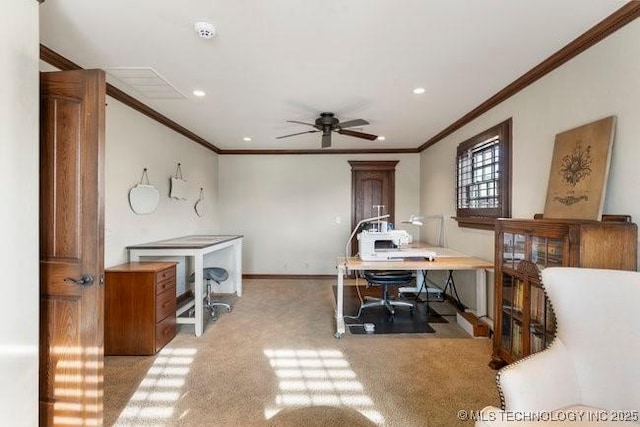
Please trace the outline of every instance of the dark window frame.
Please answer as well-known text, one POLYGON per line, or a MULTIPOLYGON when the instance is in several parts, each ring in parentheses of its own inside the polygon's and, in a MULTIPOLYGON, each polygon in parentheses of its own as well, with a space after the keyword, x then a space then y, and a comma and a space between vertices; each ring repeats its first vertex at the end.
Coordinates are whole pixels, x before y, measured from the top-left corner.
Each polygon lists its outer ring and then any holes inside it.
MULTIPOLYGON (((512 136, 512 119, 510 118, 474 136, 459 144, 457 148, 455 165, 456 169, 456 219, 460 227, 487 229, 493 229, 497 218, 507 218, 511 216, 511 190, 512 172, 511 168, 512 136), (461 162, 466 157, 472 161, 473 149, 477 155, 488 144, 498 147, 497 170, 498 178, 488 181, 496 183, 498 205, 494 207, 469 207, 461 206, 461 200, 479 202, 482 197, 469 197, 469 190, 470 184, 461 187, 461 162), (497 144, 491 143, 490 139, 498 138, 497 144)), ((465 165, 471 168, 470 175, 472 179, 472 183, 477 184, 473 179, 473 166, 465 165)))

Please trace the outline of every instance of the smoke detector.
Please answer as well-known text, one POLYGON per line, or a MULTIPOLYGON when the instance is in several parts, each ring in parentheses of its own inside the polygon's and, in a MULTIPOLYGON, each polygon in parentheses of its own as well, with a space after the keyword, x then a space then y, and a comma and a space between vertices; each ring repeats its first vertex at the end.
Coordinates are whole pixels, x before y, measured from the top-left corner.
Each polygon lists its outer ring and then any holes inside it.
POLYGON ((213 25, 207 22, 196 22, 195 25, 195 30, 201 38, 205 39, 209 39, 213 38, 216 34, 215 29, 213 25))

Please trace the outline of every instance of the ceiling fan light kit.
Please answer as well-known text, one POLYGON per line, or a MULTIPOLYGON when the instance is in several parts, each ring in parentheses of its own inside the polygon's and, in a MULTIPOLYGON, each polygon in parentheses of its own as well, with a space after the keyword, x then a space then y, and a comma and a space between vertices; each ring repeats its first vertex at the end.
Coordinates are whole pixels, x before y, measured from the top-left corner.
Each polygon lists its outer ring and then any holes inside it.
POLYGON ((352 130, 345 129, 345 128, 368 125, 369 122, 363 119, 355 119, 344 122, 340 122, 338 118, 332 112, 322 112, 313 124, 299 121, 291 120, 286 122, 301 124, 312 127, 316 129, 277 137, 276 139, 280 139, 303 134, 311 133, 322 132, 322 137, 321 144, 322 148, 327 148, 331 146, 331 136, 333 132, 348 136, 364 139, 372 141, 378 139, 378 135, 369 134, 352 130))

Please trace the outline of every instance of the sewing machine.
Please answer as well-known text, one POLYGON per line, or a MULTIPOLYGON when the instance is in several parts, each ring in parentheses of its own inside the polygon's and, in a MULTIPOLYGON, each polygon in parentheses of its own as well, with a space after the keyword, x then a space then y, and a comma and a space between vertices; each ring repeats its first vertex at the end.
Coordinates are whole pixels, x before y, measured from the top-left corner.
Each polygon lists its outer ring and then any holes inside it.
POLYGON ((407 258, 423 258, 431 261, 435 260, 436 253, 423 249, 406 247, 411 241, 411 236, 405 230, 373 231, 365 231, 358 234, 357 238, 359 242, 359 255, 362 261, 401 261, 407 258))

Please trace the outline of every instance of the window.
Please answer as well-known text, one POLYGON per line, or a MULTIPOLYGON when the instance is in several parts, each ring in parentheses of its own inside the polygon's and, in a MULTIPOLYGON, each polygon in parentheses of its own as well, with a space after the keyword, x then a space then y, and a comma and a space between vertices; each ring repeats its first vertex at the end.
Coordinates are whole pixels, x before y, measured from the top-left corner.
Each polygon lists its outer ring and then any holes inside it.
POLYGON ((475 228, 494 229, 494 218, 505 217, 510 217, 511 145, 511 118, 463 142, 458 146, 456 160, 456 216, 459 226, 475 228))

